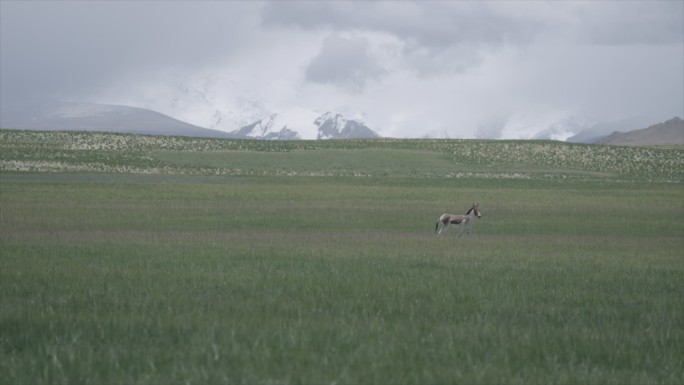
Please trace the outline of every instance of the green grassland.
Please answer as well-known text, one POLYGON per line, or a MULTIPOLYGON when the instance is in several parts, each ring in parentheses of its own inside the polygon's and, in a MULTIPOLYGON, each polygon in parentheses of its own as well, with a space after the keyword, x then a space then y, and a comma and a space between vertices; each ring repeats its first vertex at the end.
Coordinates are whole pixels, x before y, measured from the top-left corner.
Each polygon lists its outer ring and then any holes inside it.
POLYGON ((74 383, 587 383, 684 383, 684 149, 633 148, 542 142, 430 140, 376 140, 276 142, 154 137, 95 133, 45 133, 2 130, 0 136, 0 378, 7 384, 74 383), (442 212, 462 213, 477 200, 483 217, 474 224, 472 237, 434 236, 435 221, 442 212))

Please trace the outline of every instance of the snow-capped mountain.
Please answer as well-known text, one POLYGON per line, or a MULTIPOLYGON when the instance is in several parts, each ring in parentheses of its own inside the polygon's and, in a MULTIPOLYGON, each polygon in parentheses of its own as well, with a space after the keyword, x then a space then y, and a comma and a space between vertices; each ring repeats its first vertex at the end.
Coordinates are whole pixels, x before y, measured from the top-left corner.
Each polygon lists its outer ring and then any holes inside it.
MULTIPOLYGON (((361 122, 354 120, 347 120, 341 114, 337 114, 330 112, 326 112, 311 122, 316 128, 316 134, 315 139, 321 140, 332 139, 371 138, 379 137, 379 135, 361 122)), ((283 119, 277 114, 271 114, 267 117, 259 120, 231 133, 237 136, 258 139, 282 140, 303 139, 312 139, 309 134, 310 130, 306 130, 306 133, 301 133, 294 129, 290 129, 283 119)))
MULTIPOLYGON (((516 114, 506 121, 498 134, 498 139, 513 139, 556 140, 578 143, 598 143, 603 138, 614 132, 628 132, 656 124, 659 121, 645 117, 632 117, 613 120, 597 120, 585 115, 575 115, 556 112, 552 113, 530 115, 516 114)), ((491 134, 492 130, 487 133, 491 134)))
MULTIPOLYGON (((331 124, 324 123, 329 117, 320 117, 325 111, 318 101, 312 105, 302 104, 297 98, 294 90, 287 85, 266 83, 258 79, 243 79, 228 72, 209 70, 189 75, 177 74, 160 75, 162 80, 150 80, 149 84, 139 86, 134 94, 127 90, 112 90, 109 95, 103 94, 100 98, 100 102, 138 106, 162 113, 175 118, 198 126, 221 131, 246 138, 261 139, 296 139, 309 140, 335 138, 374 137, 378 135, 359 121, 339 117, 337 123, 331 124)), ((333 119, 338 114, 331 114, 333 119)))
POLYGON ((79 131, 100 131, 139 134, 225 138, 259 139, 272 140, 370 138, 379 136, 373 131, 358 121, 344 119, 341 114, 326 113, 316 118, 313 112, 301 110, 289 111, 285 114, 270 113, 264 117, 231 132, 196 126, 149 109, 117 105, 69 102, 43 101, 25 104, 3 103, 0 107, 0 128, 9 129, 79 131))
POLYGON ((326 112, 314 121, 314 122, 318 128, 318 134, 317 139, 339 139, 362 138, 372 138, 379 137, 378 134, 360 122, 353 120, 348 120, 339 114, 334 114, 331 112, 326 112))
POLYGON ((545 129, 543 129, 534 135, 533 139, 548 139, 553 140, 566 141, 576 133, 585 130, 594 123, 586 117, 568 117, 552 123, 545 129))
POLYGON ((585 130, 591 127, 595 123, 586 116, 572 115, 559 111, 547 111, 549 112, 531 114, 527 113, 519 113, 512 116, 505 121, 502 128, 498 134, 498 139, 522 139, 545 140, 554 140, 565 141, 577 133, 585 130))
POLYGON ((296 132, 291 130, 284 126, 279 129, 277 125, 278 118, 278 114, 270 114, 267 118, 259 120, 253 123, 243 127, 238 130, 232 132, 235 136, 255 139, 278 140, 292 140, 301 139, 300 135, 296 132))

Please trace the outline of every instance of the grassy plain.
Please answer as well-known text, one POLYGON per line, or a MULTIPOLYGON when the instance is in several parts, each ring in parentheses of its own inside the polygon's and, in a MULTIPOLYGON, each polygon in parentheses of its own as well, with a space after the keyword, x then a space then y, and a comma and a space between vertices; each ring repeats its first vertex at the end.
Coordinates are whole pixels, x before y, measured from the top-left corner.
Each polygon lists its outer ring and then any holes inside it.
POLYGON ((684 382, 684 220, 683 151, 570 145, 547 142, 408 141, 255 142, 139 137, 126 135, 2 132, 0 145, 0 377, 6 383, 650 383, 674 384, 684 382), (474 200, 480 203, 483 215, 470 238, 434 237, 435 218, 443 212, 463 213, 474 200), (623 165, 605 154, 631 162, 623 165))

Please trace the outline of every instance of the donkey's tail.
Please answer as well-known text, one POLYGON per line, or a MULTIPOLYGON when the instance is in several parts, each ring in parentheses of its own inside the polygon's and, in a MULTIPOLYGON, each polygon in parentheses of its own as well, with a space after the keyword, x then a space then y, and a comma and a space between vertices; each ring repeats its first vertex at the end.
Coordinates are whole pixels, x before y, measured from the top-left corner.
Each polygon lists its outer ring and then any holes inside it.
POLYGON ((435 229, 435 234, 438 230, 438 229, 440 221, 439 220, 436 222, 435 229))

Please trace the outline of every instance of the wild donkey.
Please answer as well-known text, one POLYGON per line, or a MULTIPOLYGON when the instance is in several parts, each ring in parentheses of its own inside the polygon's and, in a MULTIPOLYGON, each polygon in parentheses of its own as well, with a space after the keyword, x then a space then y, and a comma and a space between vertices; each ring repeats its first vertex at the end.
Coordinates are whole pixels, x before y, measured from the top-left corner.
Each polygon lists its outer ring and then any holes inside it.
POLYGON ((473 203, 472 207, 467 212, 465 215, 442 214, 437 221, 435 228, 435 232, 440 235, 444 232, 446 232, 449 226, 455 226, 459 228, 459 238, 466 229, 467 233, 470 237, 472 224, 472 220, 474 216, 481 217, 481 214, 479 208, 479 203, 473 203))

